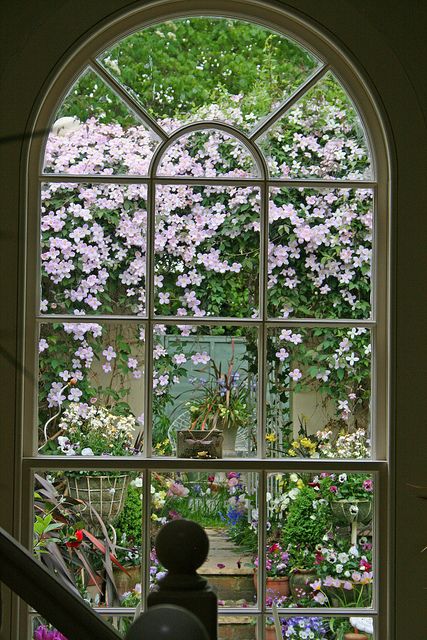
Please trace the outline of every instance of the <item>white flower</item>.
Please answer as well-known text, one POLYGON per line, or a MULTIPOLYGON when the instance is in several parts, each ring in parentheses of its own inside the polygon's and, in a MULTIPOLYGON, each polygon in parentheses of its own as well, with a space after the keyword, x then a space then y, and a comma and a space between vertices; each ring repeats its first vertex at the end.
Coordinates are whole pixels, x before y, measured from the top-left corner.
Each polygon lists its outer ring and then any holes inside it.
POLYGON ((348 554, 347 554, 343 552, 338 554, 338 558, 339 562, 343 563, 344 565, 347 561, 348 563, 349 558, 348 554))
POLYGON ((343 473, 339 475, 338 480, 341 484, 342 483, 347 481, 347 474, 345 473, 343 473))
POLYGON ((81 454, 83 456, 92 456, 94 455, 93 450, 89 447, 85 447, 87 448, 82 449, 81 454))
MULTIPOLYGON (((138 478, 134 479, 131 483, 134 487, 139 488, 141 488, 143 484, 143 481, 141 477, 136 477, 138 478)), ((151 487, 153 494, 153 491, 154 487, 151 487)))

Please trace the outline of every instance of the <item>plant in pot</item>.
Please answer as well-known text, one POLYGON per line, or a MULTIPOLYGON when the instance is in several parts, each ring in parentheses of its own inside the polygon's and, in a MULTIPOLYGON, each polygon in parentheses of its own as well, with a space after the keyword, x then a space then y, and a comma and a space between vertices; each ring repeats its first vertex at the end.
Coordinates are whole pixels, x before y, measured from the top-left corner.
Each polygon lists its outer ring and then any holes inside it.
POLYGON ((331 528, 331 518, 330 507, 326 500, 320 497, 313 487, 303 486, 289 506, 287 517, 283 528, 282 541, 287 547, 289 554, 289 565, 291 569, 290 582, 290 589, 293 597, 297 600, 312 592, 310 585, 315 579, 317 574, 317 547, 331 528))
MULTIPOLYGON (((290 593, 289 586, 288 565, 289 559, 289 552, 283 548, 278 541, 266 547, 266 594, 267 598, 287 597, 290 593)), ((254 577, 255 588, 257 588, 257 572, 255 568, 254 577)), ((259 559, 257 555, 254 561, 256 569, 259 564, 259 559)))
MULTIPOLYGON (((89 406, 83 403, 73 402, 65 410, 60 419, 57 440, 57 449, 68 456, 80 455, 85 456, 121 456, 138 454, 141 446, 141 434, 137 435, 136 419, 132 416, 116 415, 106 407, 89 406)), ((78 500, 83 501, 82 510, 86 509, 85 515, 96 529, 98 526, 98 519, 93 515, 92 508, 100 515, 104 522, 112 522, 119 514, 123 506, 129 479, 128 473, 78 471, 80 472, 66 472, 69 495, 78 500)))
POLYGON ((87 599, 90 595, 87 588, 93 584, 95 591, 94 598, 98 603, 101 599, 106 606, 115 606, 118 602, 118 595, 112 567, 116 565, 122 572, 126 571, 115 555, 116 549, 99 514, 95 514, 98 519, 100 535, 96 536, 89 531, 81 517, 81 502, 63 493, 65 483, 60 474, 56 478, 47 478, 35 473, 36 485, 34 499, 34 532, 33 547, 34 555, 51 571, 69 582, 87 599))
POLYGON ((231 343, 231 355, 226 372, 222 372, 221 366, 210 360, 212 368, 209 381, 202 385, 199 390, 199 395, 187 404, 190 412, 191 422, 189 430, 178 431, 178 439, 177 443, 178 457, 222 457, 222 451, 226 455, 235 455, 235 444, 237 432, 240 427, 248 427, 251 415, 248 405, 248 390, 247 379, 241 377, 239 372, 234 366, 234 338, 231 343), (213 447, 201 449, 194 441, 211 442, 217 440, 213 447), (194 454, 192 455, 191 445, 193 444, 194 454))
POLYGON ((367 524, 372 520, 373 497, 373 481, 370 475, 359 473, 342 473, 340 474, 321 474, 320 478, 315 478, 314 483, 319 489, 323 497, 328 500, 334 520, 341 525, 351 525, 351 540, 352 544, 356 544, 358 528, 359 523, 367 524))

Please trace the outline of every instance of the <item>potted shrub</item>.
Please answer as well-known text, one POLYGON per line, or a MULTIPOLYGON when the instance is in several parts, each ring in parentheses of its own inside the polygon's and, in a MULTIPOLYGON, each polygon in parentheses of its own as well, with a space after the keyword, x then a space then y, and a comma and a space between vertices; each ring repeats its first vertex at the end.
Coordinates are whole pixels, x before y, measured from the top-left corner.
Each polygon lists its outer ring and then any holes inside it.
POLYGON ((286 521, 283 528, 282 540, 289 550, 289 564, 292 569, 290 579, 290 589, 293 596, 296 600, 313 591, 309 585, 315 580, 317 574, 316 553, 318 545, 330 528, 331 517, 328 503, 323 499, 319 499, 318 493, 311 486, 303 486, 294 500, 290 503, 286 521))

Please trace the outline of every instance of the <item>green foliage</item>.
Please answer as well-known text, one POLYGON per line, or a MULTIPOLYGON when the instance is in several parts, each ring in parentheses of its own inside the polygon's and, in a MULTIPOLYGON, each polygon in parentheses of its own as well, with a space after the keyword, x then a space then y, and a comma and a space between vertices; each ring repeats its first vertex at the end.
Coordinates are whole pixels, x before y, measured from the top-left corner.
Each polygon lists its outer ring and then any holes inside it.
POLYGON ((114 527, 116 531, 118 543, 123 546, 133 547, 142 545, 142 507, 141 492, 131 484, 128 487, 125 501, 123 509, 119 516, 114 523, 114 527))
MULTIPOLYGON (((241 106, 244 113, 265 114, 270 110, 272 103, 291 93, 315 66, 316 62, 312 55, 290 40, 254 24, 236 20, 212 18, 193 18, 166 22, 132 34, 110 49, 103 59, 104 66, 156 117, 188 117, 189 113, 198 109, 213 99, 219 101, 230 95, 243 95, 241 106)), ((88 73, 79 80, 78 84, 68 96, 59 115, 74 115, 85 121, 87 117, 87 98, 98 105, 92 115, 101 115, 106 123, 113 121, 123 124, 129 124, 130 115, 119 110, 111 94, 93 74, 88 73)))
POLYGON ((329 506, 323 502, 319 501, 316 491, 312 488, 308 486, 304 486, 300 490, 295 500, 290 504, 287 518, 283 530, 282 540, 285 547, 289 547, 290 559, 295 568, 311 568, 311 565, 316 547, 330 528, 331 524, 331 514, 329 506), (303 561, 305 555, 308 561, 308 567, 300 566, 307 563, 303 561))

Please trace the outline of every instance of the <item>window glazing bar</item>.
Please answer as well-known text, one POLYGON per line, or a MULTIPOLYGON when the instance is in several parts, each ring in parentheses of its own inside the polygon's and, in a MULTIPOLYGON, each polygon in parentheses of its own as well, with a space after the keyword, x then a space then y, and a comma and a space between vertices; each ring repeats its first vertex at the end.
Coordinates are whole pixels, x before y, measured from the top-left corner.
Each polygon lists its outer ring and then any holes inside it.
POLYGON ((38 179, 44 183, 74 183, 129 184, 148 184, 151 180, 158 184, 173 185, 184 184, 205 186, 209 185, 228 186, 261 186, 266 182, 269 187, 292 188, 338 188, 373 189, 377 188, 377 182, 370 180, 348 180, 342 179, 338 180, 306 179, 272 179, 264 180, 256 177, 238 178, 219 177, 165 176, 157 176, 153 178, 143 175, 109 175, 91 174, 41 173, 38 179))
POLYGON ((267 119, 262 122, 250 133, 249 138, 254 141, 264 133, 279 119, 317 83, 329 70, 330 66, 326 64, 318 69, 301 85, 299 89, 292 94, 289 98, 285 100, 280 107, 270 115, 267 119))
POLYGON ((151 325, 162 324, 173 326, 190 325, 211 326, 259 326, 264 325, 268 328, 281 327, 329 327, 353 327, 370 328, 376 326, 376 321, 372 319, 344 319, 290 318, 271 318, 267 320, 262 320, 258 318, 221 318, 214 316, 210 317, 178 316, 159 316, 149 319, 145 316, 116 315, 92 315, 78 316, 67 314, 51 314, 47 315, 39 314, 35 319, 38 324, 63 323, 137 323, 151 325))
POLYGON ((163 141, 167 139, 168 135, 152 116, 135 100, 113 76, 111 76, 97 60, 92 59, 91 64, 89 66, 95 74, 97 74, 110 88, 131 109, 133 113, 145 123, 155 136, 158 139, 163 141))
POLYGON ((27 470, 46 471, 57 469, 66 470, 81 470, 84 465, 85 470, 92 471, 105 470, 105 471, 118 469, 140 471, 147 469, 151 471, 178 470, 188 470, 204 472, 212 470, 220 471, 233 469, 260 472, 314 472, 359 472, 363 473, 374 472, 386 473, 388 469, 388 463, 382 460, 360 459, 349 460, 293 458, 225 458, 209 460, 204 463, 197 459, 168 457, 157 457, 147 458, 142 456, 126 457, 110 457, 107 463, 106 458, 83 456, 32 456, 23 458, 23 468, 27 470))

